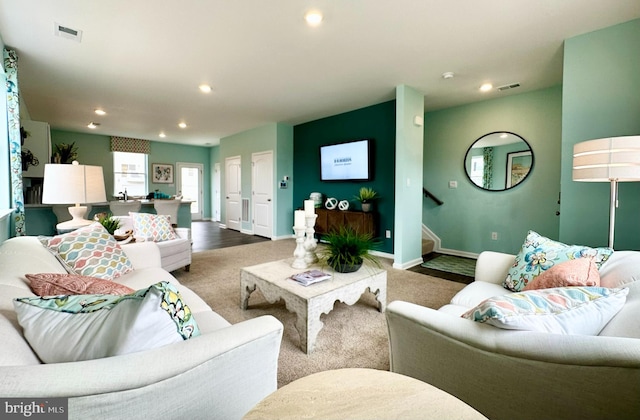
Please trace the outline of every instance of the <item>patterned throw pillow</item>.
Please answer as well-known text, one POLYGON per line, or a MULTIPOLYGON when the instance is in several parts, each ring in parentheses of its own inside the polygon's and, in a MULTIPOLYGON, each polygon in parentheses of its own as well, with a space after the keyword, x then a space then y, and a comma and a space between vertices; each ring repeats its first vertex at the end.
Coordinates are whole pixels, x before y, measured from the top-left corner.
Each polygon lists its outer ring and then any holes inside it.
POLYGON ((577 245, 567 245, 560 242, 556 242, 533 231, 529 231, 525 241, 515 259, 514 265, 510 269, 506 278, 503 283, 504 287, 512 291, 518 292, 523 290, 526 285, 543 272, 558 264, 569 260, 586 257, 591 258, 598 268, 607 261, 614 250, 610 248, 593 248, 577 245))
POLYGON ((629 289, 611 289, 599 287, 564 287, 558 288, 536 290, 493 297, 484 301, 474 308, 465 313, 461 317, 507 329, 524 330, 562 334, 597 335, 606 325, 624 306, 629 289))
POLYGON ((160 215, 148 213, 135 213, 131 212, 129 214, 133 221, 134 237, 138 240, 142 240, 158 242, 176 239, 176 235, 171 224, 170 217, 166 215, 160 215))
POLYGON ((69 273, 109 280, 116 278, 133 270, 132 264, 115 239, 106 230, 101 224, 96 222, 90 225, 65 234, 55 236, 50 238, 46 237, 40 238, 41 243, 51 251, 65 267, 69 273))
POLYGON ((201 334, 188 306, 184 303, 180 294, 172 283, 162 282, 124 296, 108 295, 75 295, 35 298, 20 298, 13 301, 19 323, 23 328, 25 337, 42 361, 46 363, 56 363, 96 359, 143 351, 182 341, 201 334))
POLYGON ((25 277, 29 280, 30 286, 34 293, 39 296, 73 295, 86 294, 103 294, 124 295, 129 294, 134 292, 134 290, 122 284, 106 280, 91 277, 72 274, 48 273, 40 273, 38 274, 26 274, 25 277))

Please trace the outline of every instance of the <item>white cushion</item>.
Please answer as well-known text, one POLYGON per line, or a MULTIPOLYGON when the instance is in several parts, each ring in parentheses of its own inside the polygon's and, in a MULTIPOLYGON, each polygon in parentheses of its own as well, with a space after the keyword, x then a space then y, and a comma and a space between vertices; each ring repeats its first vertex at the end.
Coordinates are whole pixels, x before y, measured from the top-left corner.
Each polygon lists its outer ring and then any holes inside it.
POLYGON ((491 298, 465 313, 462 317, 506 329, 524 330, 562 334, 597 335, 625 304, 628 288, 618 289, 611 289, 600 287, 561 287, 520 292, 491 298))
POLYGON ((113 356, 152 349, 172 343, 179 342, 200 334, 198 327, 189 307, 185 304, 176 288, 168 282, 162 282, 128 295, 121 296, 109 295, 78 295, 36 298, 19 298, 14 301, 15 309, 26 339, 44 363, 49 363, 79 361, 113 356))
POLYGON ((476 306, 483 301, 491 297, 503 295, 508 292, 501 284, 491 283, 480 281, 476 281, 466 286, 453 297, 451 301, 451 304, 462 306, 468 309, 476 306))

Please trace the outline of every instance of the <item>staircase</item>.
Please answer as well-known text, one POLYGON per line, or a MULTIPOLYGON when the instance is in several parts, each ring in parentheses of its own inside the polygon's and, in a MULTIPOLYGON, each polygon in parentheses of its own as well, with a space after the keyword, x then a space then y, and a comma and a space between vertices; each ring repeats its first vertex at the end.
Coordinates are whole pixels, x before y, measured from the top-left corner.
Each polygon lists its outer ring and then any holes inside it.
POLYGON ((435 244, 433 240, 425 238, 423 238, 422 241, 422 251, 421 255, 425 255, 430 253, 433 252, 435 244))

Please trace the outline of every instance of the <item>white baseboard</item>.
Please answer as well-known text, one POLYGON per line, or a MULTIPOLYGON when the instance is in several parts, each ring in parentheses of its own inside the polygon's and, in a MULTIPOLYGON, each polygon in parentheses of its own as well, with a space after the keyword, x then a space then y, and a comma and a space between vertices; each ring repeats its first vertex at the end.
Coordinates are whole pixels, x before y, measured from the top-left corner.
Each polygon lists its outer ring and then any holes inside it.
POLYGON ((419 258, 402 264, 393 263, 392 267, 398 269, 406 270, 412 267, 419 265, 423 263, 423 258, 419 258))

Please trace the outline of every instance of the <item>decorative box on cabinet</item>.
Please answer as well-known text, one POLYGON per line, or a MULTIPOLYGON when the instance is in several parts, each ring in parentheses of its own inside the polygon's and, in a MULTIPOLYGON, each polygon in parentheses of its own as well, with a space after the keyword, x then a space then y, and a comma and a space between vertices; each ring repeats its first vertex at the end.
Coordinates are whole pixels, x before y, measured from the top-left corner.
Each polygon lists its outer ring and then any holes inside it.
POLYGON ((320 235, 325 234, 333 230, 339 230, 341 226, 349 226, 359 232, 371 233, 375 238, 376 234, 376 227, 374 214, 369 212, 353 211, 331 210, 318 208, 314 210, 318 216, 316 220, 315 232, 320 235))
POLYGON ((30 165, 23 172, 23 177, 44 178, 44 168, 46 163, 50 163, 51 151, 50 131, 49 124, 44 122, 24 120, 20 123, 29 134, 24 141, 22 148, 23 153, 29 151, 37 160, 38 164, 34 166, 30 165))

